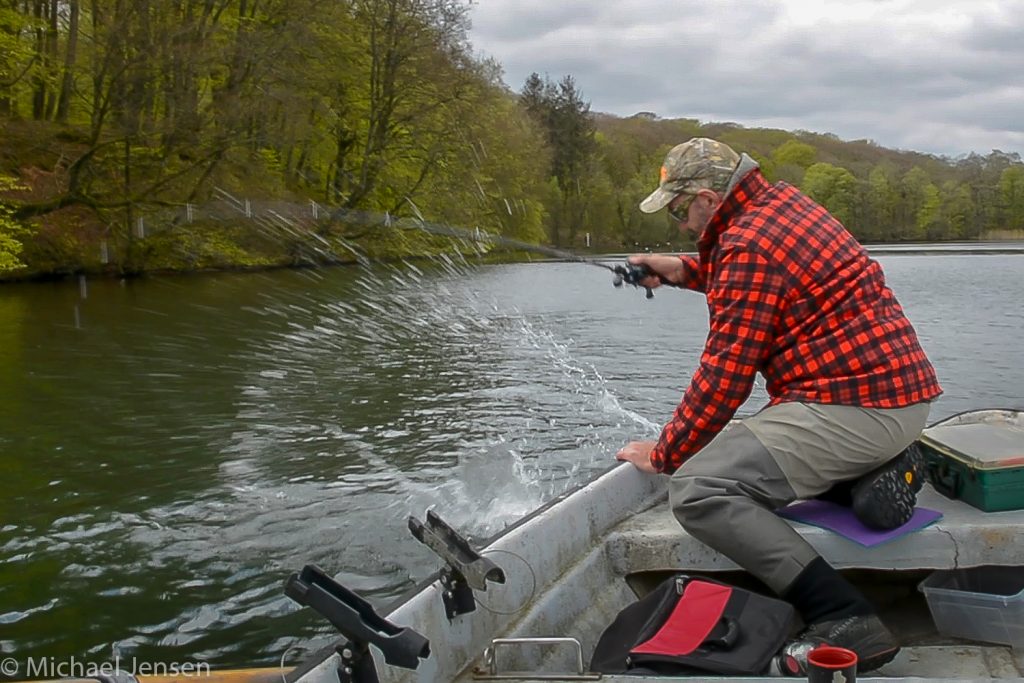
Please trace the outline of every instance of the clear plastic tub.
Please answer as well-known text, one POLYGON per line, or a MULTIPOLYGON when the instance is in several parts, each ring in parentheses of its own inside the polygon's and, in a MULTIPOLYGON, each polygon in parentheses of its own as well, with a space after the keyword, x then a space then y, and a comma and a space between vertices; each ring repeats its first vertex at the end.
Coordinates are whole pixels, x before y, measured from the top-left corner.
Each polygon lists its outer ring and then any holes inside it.
POLYGON ((992 567, 936 571, 918 585, 924 594, 938 631, 946 635, 972 640, 1009 645, 1014 648, 1024 649, 1024 567, 992 567))

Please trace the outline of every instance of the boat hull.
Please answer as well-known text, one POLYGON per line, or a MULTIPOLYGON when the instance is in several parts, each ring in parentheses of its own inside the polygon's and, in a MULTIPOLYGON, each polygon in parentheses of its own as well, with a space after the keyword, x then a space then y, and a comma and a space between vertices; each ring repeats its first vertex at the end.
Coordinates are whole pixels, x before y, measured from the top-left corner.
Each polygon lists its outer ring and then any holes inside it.
MULTIPOLYGON (((390 667, 376 656, 382 681, 470 681, 496 671, 501 680, 537 680, 545 675, 573 681, 578 672, 574 647, 535 641, 503 647, 492 659, 484 656, 494 639, 572 638, 578 641, 583 661, 588 663, 599 635, 616 614, 671 572, 701 574, 740 585, 751 579, 736 564, 687 534, 674 520, 667 502, 667 476, 642 474, 630 465, 620 464, 590 483, 548 504, 486 545, 480 553, 502 567, 507 581, 477 593, 477 610, 447 619, 438 582, 427 583, 386 613, 390 622, 413 628, 430 639, 431 656, 414 671, 390 667)), ((795 530, 869 596, 905 645, 900 655, 877 675, 930 681, 955 680, 1024 679, 1024 652, 993 644, 973 643, 938 634, 918 586, 932 571, 992 565, 1024 567, 1024 511, 987 513, 958 500, 949 499, 926 485, 919 497, 919 505, 939 510, 944 516, 933 525, 869 549, 824 529, 792 522, 795 530)), ((327 653, 288 678, 305 683, 337 683, 338 655, 327 653)), ((605 676, 601 680, 639 683, 648 678, 605 676)), ((728 677, 732 683, 769 679, 728 677)))

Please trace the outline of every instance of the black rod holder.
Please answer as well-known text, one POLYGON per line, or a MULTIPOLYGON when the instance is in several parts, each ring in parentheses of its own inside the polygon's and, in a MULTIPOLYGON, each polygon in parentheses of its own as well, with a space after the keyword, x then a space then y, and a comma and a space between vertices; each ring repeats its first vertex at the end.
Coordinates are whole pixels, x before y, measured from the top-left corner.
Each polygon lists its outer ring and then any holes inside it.
POLYGON ((504 584, 506 579, 504 571, 490 560, 481 556, 464 537, 446 523, 433 510, 427 510, 425 524, 410 515, 408 525, 413 536, 432 550, 447 564, 441 571, 439 579, 443 587, 442 598, 449 621, 458 615, 474 611, 476 605, 472 590, 487 591, 487 581, 504 584))
POLYGON ((315 565, 306 565, 301 572, 292 574, 286 583, 285 594, 295 602, 313 609, 329 620, 347 640, 335 648, 343 661, 338 673, 340 683, 378 683, 379 679, 369 645, 377 646, 387 664, 408 669, 416 669, 421 659, 429 657, 429 641, 419 633, 409 628, 397 626, 379 615, 367 601, 329 576, 315 565))

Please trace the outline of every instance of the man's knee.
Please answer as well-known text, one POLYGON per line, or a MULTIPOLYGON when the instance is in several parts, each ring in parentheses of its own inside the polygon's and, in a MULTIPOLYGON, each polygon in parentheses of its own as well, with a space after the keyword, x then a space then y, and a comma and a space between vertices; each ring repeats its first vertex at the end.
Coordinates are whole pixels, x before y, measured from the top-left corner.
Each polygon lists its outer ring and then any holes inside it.
POLYGON ((699 475, 677 474, 671 480, 669 495, 670 505, 674 515, 682 527, 693 536, 701 539, 714 519, 728 503, 728 498, 733 495, 723 481, 699 475))

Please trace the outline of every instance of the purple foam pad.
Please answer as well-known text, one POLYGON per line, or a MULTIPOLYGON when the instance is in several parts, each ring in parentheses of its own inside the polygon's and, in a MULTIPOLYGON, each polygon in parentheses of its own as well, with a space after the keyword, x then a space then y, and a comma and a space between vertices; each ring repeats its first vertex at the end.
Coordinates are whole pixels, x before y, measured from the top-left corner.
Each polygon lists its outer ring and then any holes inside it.
POLYGON ((943 516, 939 511, 918 507, 909 521, 903 525, 892 530, 882 531, 869 528, 857 520, 851 508, 845 507, 829 502, 817 500, 811 500, 794 504, 776 511, 778 515, 785 518, 830 530, 863 546, 872 547, 892 540, 930 525, 943 516))

